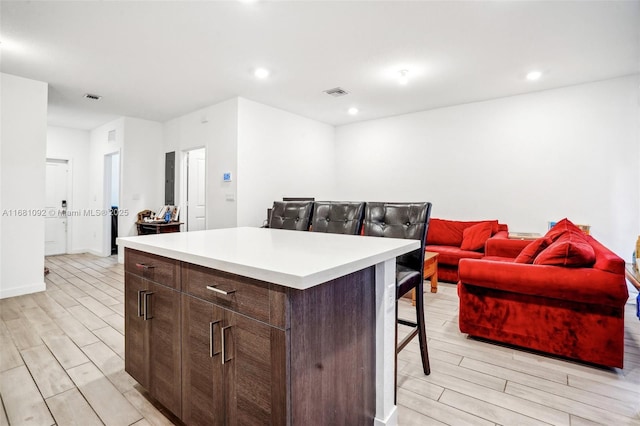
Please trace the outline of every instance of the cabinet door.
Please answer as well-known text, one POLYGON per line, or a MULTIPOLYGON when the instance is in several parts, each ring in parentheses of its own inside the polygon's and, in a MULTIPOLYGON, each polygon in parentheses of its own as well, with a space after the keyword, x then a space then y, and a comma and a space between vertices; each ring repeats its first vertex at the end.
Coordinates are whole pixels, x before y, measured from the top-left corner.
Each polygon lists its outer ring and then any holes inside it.
POLYGON ((151 395, 177 416, 181 416, 181 366, 180 335, 180 293, 167 287, 150 282, 148 283, 149 291, 143 295, 145 306, 145 313, 144 317, 149 324, 149 385, 148 389, 151 395))
POLYGON ((182 358, 183 362, 182 373, 183 392, 182 409, 182 420, 188 425, 223 425, 225 416, 224 407, 224 393, 222 379, 221 344, 221 329, 224 315, 224 311, 211 303, 182 293, 182 358))
POLYGON ((221 329, 222 355, 224 361, 227 425, 286 425, 286 383, 288 383, 288 371, 286 364, 286 345, 287 333, 283 330, 226 310, 225 326, 221 329))
POLYGON ((143 312, 143 302, 144 294, 148 289, 148 283, 140 277, 126 272, 125 277, 125 371, 144 387, 148 389, 149 382, 148 345, 148 321, 144 321, 143 312))

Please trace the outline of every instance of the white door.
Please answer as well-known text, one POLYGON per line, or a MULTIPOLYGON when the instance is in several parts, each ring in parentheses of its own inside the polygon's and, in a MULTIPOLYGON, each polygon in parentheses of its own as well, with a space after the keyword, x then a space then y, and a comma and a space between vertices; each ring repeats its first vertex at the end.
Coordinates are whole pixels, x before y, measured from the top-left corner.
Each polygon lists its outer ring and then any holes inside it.
POLYGON ((59 160, 47 159, 46 166, 46 194, 45 207, 47 214, 45 220, 45 255, 65 254, 67 250, 67 224, 66 211, 67 207, 68 163, 66 160, 59 160))
POLYGON ((205 210, 206 205, 205 201, 205 148, 189 151, 187 159, 187 231, 194 231, 206 229, 205 218, 205 210))

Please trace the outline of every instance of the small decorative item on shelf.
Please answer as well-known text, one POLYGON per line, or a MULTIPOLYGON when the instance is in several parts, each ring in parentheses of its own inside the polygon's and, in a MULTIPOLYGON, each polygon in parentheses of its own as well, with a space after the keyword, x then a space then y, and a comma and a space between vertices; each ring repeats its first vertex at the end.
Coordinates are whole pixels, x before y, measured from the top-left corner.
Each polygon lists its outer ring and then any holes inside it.
POLYGON ((576 226, 582 230, 586 235, 590 235, 590 225, 584 225, 576 224, 576 226))

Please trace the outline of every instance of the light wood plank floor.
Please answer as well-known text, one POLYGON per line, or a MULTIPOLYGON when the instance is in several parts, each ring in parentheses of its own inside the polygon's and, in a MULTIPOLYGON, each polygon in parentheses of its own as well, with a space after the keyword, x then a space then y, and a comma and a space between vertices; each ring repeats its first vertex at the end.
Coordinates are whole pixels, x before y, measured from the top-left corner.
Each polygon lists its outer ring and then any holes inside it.
MULTIPOLYGON (((133 425, 170 425, 180 423, 151 401, 146 393, 123 369, 124 325, 123 268, 113 257, 105 258, 82 254, 48 257, 45 264, 52 270, 46 279, 47 292, 0 300, 0 425, 133 425)), ((635 316, 635 304, 627 304, 625 366, 624 370, 600 368, 466 338, 457 329, 457 298, 455 285, 440 282, 438 294, 426 293, 427 324, 432 375, 422 375, 417 342, 413 342, 399 355, 398 400, 400 425, 536 425, 547 424, 570 425, 640 425, 640 323, 635 316)), ((413 311, 409 301, 402 300, 400 305, 401 315, 410 318, 413 311)))

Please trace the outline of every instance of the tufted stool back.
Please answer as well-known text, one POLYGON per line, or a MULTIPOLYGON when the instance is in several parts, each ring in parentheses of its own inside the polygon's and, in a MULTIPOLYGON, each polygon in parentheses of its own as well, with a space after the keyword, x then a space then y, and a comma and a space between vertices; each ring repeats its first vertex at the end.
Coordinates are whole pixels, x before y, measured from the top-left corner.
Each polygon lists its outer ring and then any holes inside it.
POLYGON ((361 202, 314 202, 313 216, 311 231, 329 233, 358 235, 360 231, 364 210, 365 203, 361 202))
POLYGON ((431 203, 427 202, 415 203, 401 203, 367 202, 365 210, 363 229, 363 235, 371 236, 421 240, 421 249, 408 253, 397 258, 397 263, 406 267, 423 272, 425 239, 427 233, 431 207, 431 203))
POLYGON ((275 201, 272 210, 269 220, 268 228, 304 231, 308 230, 312 212, 313 210, 313 202, 311 201, 304 202, 296 201, 275 201))

